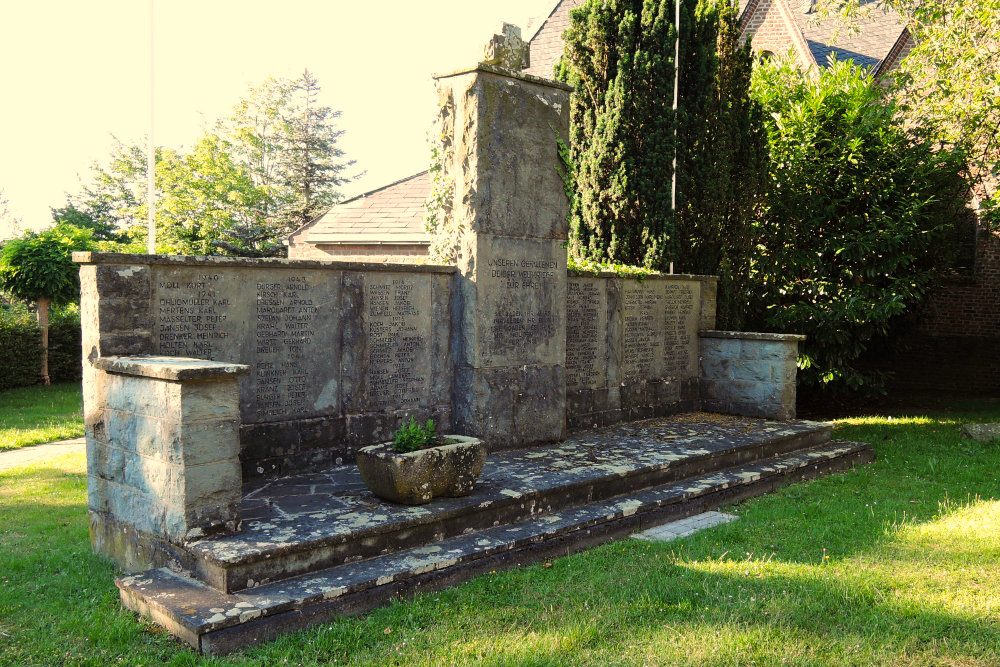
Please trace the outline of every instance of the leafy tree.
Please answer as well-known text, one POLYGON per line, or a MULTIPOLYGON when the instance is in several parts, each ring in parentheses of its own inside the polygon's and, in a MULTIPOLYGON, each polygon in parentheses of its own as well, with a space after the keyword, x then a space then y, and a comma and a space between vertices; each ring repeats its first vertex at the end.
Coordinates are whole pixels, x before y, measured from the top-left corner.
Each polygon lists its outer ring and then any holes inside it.
POLYGON ((565 50, 559 76, 576 87, 570 105, 570 161, 573 169, 573 196, 570 222, 571 250, 578 257, 651 266, 658 263, 665 239, 667 221, 671 219, 671 181, 675 123, 672 107, 674 80, 673 1, 609 0, 605 2, 590 0, 571 13, 571 23, 564 36, 565 50))
POLYGON ((66 225, 91 230, 96 241, 119 242, 125 240, 125 235, 117 229, 106 219, 95 219, 92 215, 69 199, 64 207, 58 208, 50 208, 53 221, 56 225, 66 225))
POLYGON ((834 63, 813 78, 787 63, 762 63, 753 76, 754 93, 765 107, 772 169, 751 270, 749 325, 761 330, 807 334, 807 340, 800 346, 800 383, 830 389, 881 390, 884 377, 864 370, 864 354, 880 345, 921 301, 940 273, 948 269, 955 253, 954 223, 964 206, 960 155, 938 148, 916 127, 905 130, 896 105, 883 97, 863 71, 848 63, 834 63))
MULTIPOLYGON (((970 188, 980 201, 981 212, 994 229, 1000 228, 1000 195, 997 190, 1000 177, 1000 25, 1000 0, 879 0, 882 5, 898 10, 907 20, 916 45, 892 77, 894 85, 893 93, 903 114, 912 122, 929 129, 938 140, 965 153, 969 166, 967 177, 970 188)), ((824 0, 824 13, 839 12, 849 20, 864 15, 872 4, 863 0, 824 0)))
MULTIPOLYGON (((156 210, 157 252, 181 254, 223 254, 254 257, 282 255, 286 235, 337 200, 337 188, 350 180, 341 173, 353 163, 338 160, 344 153, 335 145, 342 132, 332 125, 339 113, 318 104, 319 85, 308 70, 297 80, 270 79, 237 105, 231 117, 218 123, 214 132, 206 133, 189 152, 160 147, 156 149, 156 179, 158 198, 156 210)), ((118 243, 115 249, 144 252, 147 231, 146 148, 140 144, 127 145, 116 139, 110 159, 92 166, 92 179, 81 194, 53 213, 56 220, 82 225, 94 230, 98 240, 118 243)))
POLYGON ((753 220, 766 174, 766 140, 759 105, 748 96, 753 60, 749 46, 741 46, 735 8, 726 0, 682 0, 678 112, 672 110, 675 70, 674 2, 616 1, 586 3, 571 14, 571 26, 565 35, 566 51, 557 74, 577 87, 571 102, 571 144, 567 161, 571 170, 571 248, 577 257, 604 262, 634 264, 665 271, 671 264, 681 272, 720 274, 720 324, 737 327, 743 314, 745 282, 754 233, 753 220), (676 148, 677 206, 673 208, 671 183, 676 148))
POLYGON ((162 232, 157 239, 167 252, 181 254, 224 254, 255 257, 280 255, 283 249, 282 240, 264 214, 269 201, 266 189, 255 185, 248 170, 227 151, 224 142, 214 135, 207 135, 200 139, 190 154, 166 153, 157 167, 157 184, 162 196, 157 209, 158 219, 162 218, 162 232))
POLYGON ((48 368, 48 344, 49 304, 59 305, 74 301, 79 298, 79 269, 72 261, 72 251, 92 249, 93 245, 92 231, 65 225, 61 225, 39 233, 29 231, 22 237, 7 242, 0 251, 0 287, 18 298, 36 303, 36 310, 42 338, 42 354, 40 374, 45 385, 50 383, 48 368))
POLYGON ((232 115, 217 124, 216 131, 235 161, 246 167, 254 184, 266 193, 260 213, 285 234, 304 223, 339 199, 337 188, 353 179, 342 174, 354 161, 341 161, 344 152, 335 145, 344 132, 335 128, 334 121, 340 117, 340 112, 318 104, 319 85, 312 73, 306 71, 296 80, 270 78, 237 104, 232 115))
POLYGON ((672 260, 681 272, 720 276, 717 310, 718 325, 723 328, 741 329, 747 301, 746 293, 750 262, 756 241, 755 220, 768 175, 768 146, 761 105, 750 96, 750 85, 755 59, 749 44, 742 44, 736 9, 728 0, 698 3, 686 29, 682 18, 678 116, 677 207, 673 225, 655 268, 665 271, 672 260))

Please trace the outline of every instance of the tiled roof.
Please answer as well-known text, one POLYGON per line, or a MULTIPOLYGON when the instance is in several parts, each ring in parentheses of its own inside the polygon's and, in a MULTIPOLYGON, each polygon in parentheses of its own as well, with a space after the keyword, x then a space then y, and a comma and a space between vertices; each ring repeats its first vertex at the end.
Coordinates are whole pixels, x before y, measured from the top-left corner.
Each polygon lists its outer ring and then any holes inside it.
POLYGON ((294 241, 316 244, 411 244, 430 243, 424 224, 424 202, 430 191, 430 173, 425 171, 337 204, 321 216, 294 233, 294 241))
POLYGON ((523 71, 529 74, 549 79, 553 78, 555 64, 563 54, 562 34, 569 26, 569 14, 571 10, 583 4, 584 0, 545 0, 543 7, 549 11, 540 18, 532 18, 529 22, 530 27, 526 34, 526 38, 530 39, 530 67, 523 71))
POLYGON ((853 59, 855 64, 864 67, 874 67, 889 54, 906 26, 906 21, 895 11, 886 9, 879 5, 871 7, 870 16, 858 22, 856 31, 849 27, 841 27, 834 43, 827 45, 837 30, 838 21, 834 18, 816 21, 814 13, 806 13, 799 0, 789 0, 793 15, 817 63, 821 66, 826 67, 834 54, 839 61, 853 59))

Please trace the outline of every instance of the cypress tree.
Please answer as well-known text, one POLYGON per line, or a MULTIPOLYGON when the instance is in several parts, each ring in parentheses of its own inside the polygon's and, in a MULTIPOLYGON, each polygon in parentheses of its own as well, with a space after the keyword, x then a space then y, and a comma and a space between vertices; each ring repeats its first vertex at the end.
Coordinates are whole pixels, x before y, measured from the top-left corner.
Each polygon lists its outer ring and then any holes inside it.
POLYGON ((571 103, 571 132, 568 160, 572 182, 571 251, 578 257, 604 262, 632 264, 663 271, 673 264, 676 271, 720 275, 719 324, 736 328, 742 319, 747 268, 753 247, 753 216, 767 173, 766 139, 759 106, 748 97, 753 58, 748 45, 741 46, 735 7, 727 0, 681 0, 681 45, 678 112, 672 110, 675 70, 674 0, 590 0, 571 14, 571 26, 564 35, 566 50, 557 75, 577 88, 571 103), (671 208, 674 148, 677 156, 677 211, 671 208))

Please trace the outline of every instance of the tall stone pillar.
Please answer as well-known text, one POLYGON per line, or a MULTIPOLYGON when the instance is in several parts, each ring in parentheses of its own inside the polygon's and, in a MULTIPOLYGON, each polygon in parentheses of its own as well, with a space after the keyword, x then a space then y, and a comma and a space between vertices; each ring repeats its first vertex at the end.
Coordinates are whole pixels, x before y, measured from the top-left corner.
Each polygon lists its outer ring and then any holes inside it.
POLYGON ((456 341, 455 424, 459 432, 483 438, 493 450, 562 439, 565 431, 566 252, 568 203, 560 174, 557 139, 568 140, 569 86, 521 73, 528 51, 517 27, 504 24, 504 30, 487 45, 486 60, 473 68, 435 77, 439 95, 440 176, 437 186, 444 214, 436 233, 435 246, 460 269, 455 318, 456 341))

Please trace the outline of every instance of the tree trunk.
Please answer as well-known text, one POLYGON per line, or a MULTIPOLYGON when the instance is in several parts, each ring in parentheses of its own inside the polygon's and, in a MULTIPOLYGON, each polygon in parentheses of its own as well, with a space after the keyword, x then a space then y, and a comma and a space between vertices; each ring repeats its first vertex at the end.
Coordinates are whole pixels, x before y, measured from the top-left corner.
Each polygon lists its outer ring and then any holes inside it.
POLYGON ((48 344, 49 322, 49 308, 51 299, 47 297, 42 297, 38 299, 36 308, 38 321, 41 331, 41 369, 40 373, 43 384, 48 387, 51 384, 48 370, 48 344))

